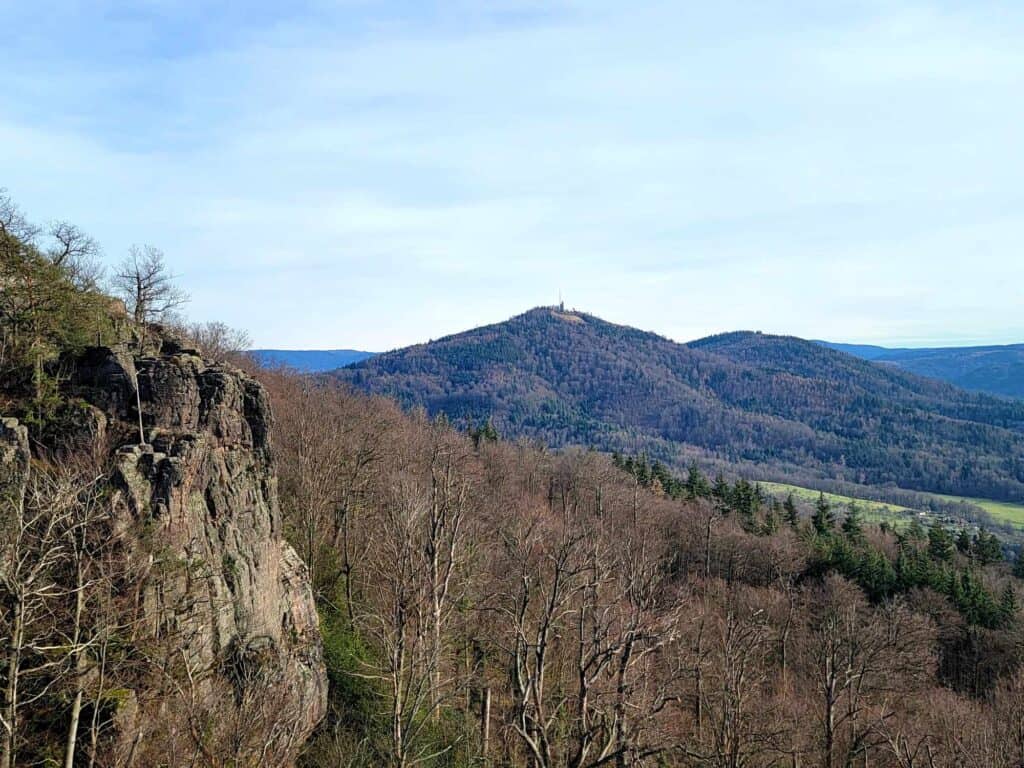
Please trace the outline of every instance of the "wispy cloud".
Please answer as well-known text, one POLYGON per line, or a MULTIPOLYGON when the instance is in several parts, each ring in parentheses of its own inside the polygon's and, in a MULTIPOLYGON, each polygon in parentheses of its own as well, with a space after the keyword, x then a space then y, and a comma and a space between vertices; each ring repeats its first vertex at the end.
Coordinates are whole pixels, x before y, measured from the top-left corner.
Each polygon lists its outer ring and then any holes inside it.
POLYGON ((221 4, 161 2, 58 4, 58 23, 29 4, 4 2, 0 54, 8 94, 0 111, 0 179, 35 217, 70 217, 97 234, 113 259, 136 240, 162 245, 193 295, 192 313, 248 327, 261 345, 387 348, 501 318, 564 293, 579 307, 681 339, 741 327, 837 339, 893 342, 1024 338, 1021 245, 1024 157, 1017 147, 1024 108, 1015 97, 1024 78, 1024 13, 993 4, 615 3, 608 2, 396 3, 329 2, 221 4))

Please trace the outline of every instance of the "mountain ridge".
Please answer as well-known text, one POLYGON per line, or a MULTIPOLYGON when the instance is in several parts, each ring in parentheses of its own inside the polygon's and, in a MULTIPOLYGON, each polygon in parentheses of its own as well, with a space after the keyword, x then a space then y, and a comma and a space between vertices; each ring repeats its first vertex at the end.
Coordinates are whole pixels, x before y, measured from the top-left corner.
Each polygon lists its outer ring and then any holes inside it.
POLYGON ((630 452, 644 450, 679 465, 698 456, 753 463, 791 473, 810 470, 819 476, 920 490, 1009 499, 1024 498, 1024 406, 877 364, 800 339, 739 331, 680 344, 652 332, 610 323, 588 313, 541 306, 506 320, 371 358, 331 374, 356 388, 397 398, 403 404, 466 423, 492 419, 503 434, 541 439, 555 447, 574 444, 630 452))
POLYGON ((822 341, 816 343, 866 359, 928 377, 944 380, 965 389, 1007 397, 1024 398, 1024 344, 984 345, 964 347, 892 348, 868 345, 854 345, 822 341))

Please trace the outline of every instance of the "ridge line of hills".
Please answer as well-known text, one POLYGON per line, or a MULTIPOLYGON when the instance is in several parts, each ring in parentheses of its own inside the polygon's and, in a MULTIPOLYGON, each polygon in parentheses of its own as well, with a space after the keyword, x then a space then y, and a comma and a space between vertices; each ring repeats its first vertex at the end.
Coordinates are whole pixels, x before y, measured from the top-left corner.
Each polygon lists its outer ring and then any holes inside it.
POLYGON ((364 391, 392 396, 407 407, 422 407, 431 415, 444 414, 457 423, 492 421, 502 435, 540 439, 554 447, 581 445, 626 453, 646 453, 678 468, 691 463, 753 466, 767 478, 799 482, 823 479, 920 491, 1018 501, 1024 499, 1024 403, 968 391, 797 338, 736 331, 681 345, 657 334, 607 322, 587 313, 540 307, 504 321, 369 358, 329 374, 364 391))
MULTIPOLYGON (((814 343, 880 364, 889 366, 922 376, 945 381, 967 390, 1015 398, 1024 399, 1024 344, 992 344, 988 345, 922 348, 888 347, 866 344, 854 344, 815 340, 814 343)), ((284 366, 306 373, 324 373, 362 361, 379 353, 367 351, 346 349, 312 350, 254 349, 250 351, 263 366, 284 366)), ((699 344, 703 339, 687 343, 699 344)))

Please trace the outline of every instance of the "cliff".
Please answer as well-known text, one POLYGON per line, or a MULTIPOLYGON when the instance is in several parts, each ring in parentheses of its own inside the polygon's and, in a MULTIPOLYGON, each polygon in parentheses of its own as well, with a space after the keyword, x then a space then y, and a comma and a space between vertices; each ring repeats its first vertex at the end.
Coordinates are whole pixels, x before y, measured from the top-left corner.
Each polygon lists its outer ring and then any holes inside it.
MULTIPOLYGON (((234 367, 207 364, 198 354, 167 338, 142 353, 138 346, 94 347, 70 362, 64 390, 77 415, 72 428, 64 428, 64 453, 102 453, 110 536, 117 538, 119 557, 127 565, 119 599, 135 611, 129 632, 133 652, 125 654, 140 670, 119 693, 106 738, 121 764, 174 764, 196 751, 205 755, 199 762, 214 764, 223 753, 233 765, 289 765, 325 711, 327 686, 314 601, 304 564, 283 538, 270 439, 272 420, 267 395, 259 384, 234 367), (139 407, 145 442, 139 440, 139 407)), ((28 444, 25 428, 12 419, 4 419, 0 431, 0 489, 9 499, 23 494, 28 476, 28 444)))

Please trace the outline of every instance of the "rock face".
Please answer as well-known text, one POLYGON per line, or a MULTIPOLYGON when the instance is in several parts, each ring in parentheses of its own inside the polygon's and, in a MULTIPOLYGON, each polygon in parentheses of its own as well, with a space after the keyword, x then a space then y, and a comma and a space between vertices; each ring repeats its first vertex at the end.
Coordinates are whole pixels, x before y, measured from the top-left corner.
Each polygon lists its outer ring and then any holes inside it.
MULTIPOLYGON (((271 417, 267 394, 255 380, 228 366, 206 364, 196 353, 167 342, 158 354, 137 358, 126 349, 91 348, 77 363, 69 391, 104 415, 114 463, 110 479, 117 529, 131 532, 133 558, 151 563, 141 582, 143 617, 151 636, 170 639, 201 697, 216 698, 217 722, 236 720, 255 730, 288 724, 287 742, 272 764, 288 764, 325 712, 327 684, 314 601, 304 564, 284 540, 270 445, 271 417), (139 405, 146 441, 139 444, 139 405)), ((15 488, 23 479, 28 453, 24 429, 8 418, 0 426, 0 491, 15 488)), ((164 705, 149 711, 140 691, 120 726, 119 739, 141 741, 152 720, 177 716, 164 705)))
MULTIPOLYGON (((0 418, 0 505, 10 504, 17 506, 24 495, 29 468, 30 454, 27 429, 12 418, 0 418)), ((9 522, 5 516, 0 516, 0 553, 4 552, 5 543, 8 539, 6 528, 9 522)))
POLYGON ((0 498, 6 499, 20 497, 24 491, 24 486, 28 471, 30 455, 27 429, 12 418, 1 418, 0 423, 0 498))

